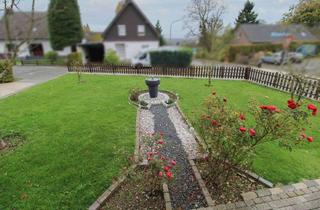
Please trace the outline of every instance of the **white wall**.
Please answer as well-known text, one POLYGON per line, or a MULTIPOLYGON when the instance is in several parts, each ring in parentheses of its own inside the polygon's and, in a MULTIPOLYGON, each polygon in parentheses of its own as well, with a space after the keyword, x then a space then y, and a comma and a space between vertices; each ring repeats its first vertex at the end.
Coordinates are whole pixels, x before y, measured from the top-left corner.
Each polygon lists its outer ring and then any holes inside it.
MULTIPOLYGON (((41 43, 43 47, 44 53, 46 53, 53 50, 51 46, 49 41, 47 40, 35 40, 37 41, 32 41, 31 44, 39 44, 41 43)), ((29 49, 27 44, 23 44, 20 48, 19 50, 18 57, 23 57, 30 56, 30 54, 29 49)), ((60 51, 57 51, 60 56, 65 56, 71 53, 71 48, 69 47, 67 47, 60 51)), ((2 41, 0 41, 0 53, 7 53, 6 42, 2 41)), ((18 43, 20 42, 15 42, 18 43)), ((14 41, 13 43, 15 43, 14 41)))
POLYGON ((143 51, 150 49, 155 49, 159 47, 159 42, 157 41, 127 41, 121 42, 123 41, 118 41, 114 42, 106 41, 105 43, 104 41, 105 52, 106 52, 110 49, 117 51, 116 46, 118 44, 124 44, 125 48, 125 56, 119 58, 122 60, 130 60, 140 52, 143 51))

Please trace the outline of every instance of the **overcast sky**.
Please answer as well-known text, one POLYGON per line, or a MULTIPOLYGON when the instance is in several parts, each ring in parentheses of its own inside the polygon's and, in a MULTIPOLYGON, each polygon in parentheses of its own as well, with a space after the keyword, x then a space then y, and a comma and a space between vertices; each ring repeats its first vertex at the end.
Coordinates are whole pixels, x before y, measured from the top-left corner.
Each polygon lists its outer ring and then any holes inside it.
MULTIPOLYGON (((172 21, 183 18, 185 14, 185 9, 190 2, 190 0, 134 0, 144 12, 149 19, 154 24, 159 19, 166 37, 169 37, 170 25, 172 21)), ((92 30, 97 31, 103 31, 111 21, 115 14, 115 8, 119 0, 78 0, 80 6, 82 21, 83 24, 89 24, 92 30)), ((259 15, 258 19, 262 19, 269 23, 275 23, 281 19, 283 13, 287 12, 290 6, 297 3, 299 0, 252 0, 255 4, 255 10, 259 15)), ((245 0, 222 0, 227 8, 226 13, 224 16, 224 21, 225 25, 229 24, 233 24, 239 12, 243 7, 245 0)), ((173 28, 173 38, 185 38, 186 32, 183 28, 183 21, 182 21, 175 24, 173 28)), ((36 9, 42 11, 47 10, 49 0, 36 0, 36 9)), ((26 11, 30 9, 31 0, 21 0, 21 9, 26 11)))

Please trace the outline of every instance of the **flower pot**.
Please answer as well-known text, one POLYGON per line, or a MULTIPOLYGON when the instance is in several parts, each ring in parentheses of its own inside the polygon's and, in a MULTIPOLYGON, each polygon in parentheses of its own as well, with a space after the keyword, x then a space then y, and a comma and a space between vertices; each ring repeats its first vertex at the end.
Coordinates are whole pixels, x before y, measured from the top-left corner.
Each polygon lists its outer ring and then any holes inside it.
POLYGON ((147 85, 149 90, 149 94, 150 98, 157 98, 158 96, 158 87, 160 83, 160 79, 158 78, 149 78, 145 80, 146 84, 147 85))

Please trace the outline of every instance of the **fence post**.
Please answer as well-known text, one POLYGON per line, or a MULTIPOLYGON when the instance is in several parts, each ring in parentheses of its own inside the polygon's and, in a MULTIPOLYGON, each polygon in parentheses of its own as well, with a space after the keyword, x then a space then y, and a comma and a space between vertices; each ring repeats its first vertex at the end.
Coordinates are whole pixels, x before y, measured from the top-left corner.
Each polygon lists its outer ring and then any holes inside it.
POLYGON ((318 80, 318 83, 317 88, 315 94, 315 98, 317 101, 320 97, 320 80, 318 80))
POLYGON ((276 87, 278 82, 279 74, 280 73, 276 72, 274 78, 272 86, 275 87, 276 87))
POLYGON ((248 65, 245 69, 245 78, 243 79, 248 80, 250 79, 250 75, 251 67, 249 66, 248 65))

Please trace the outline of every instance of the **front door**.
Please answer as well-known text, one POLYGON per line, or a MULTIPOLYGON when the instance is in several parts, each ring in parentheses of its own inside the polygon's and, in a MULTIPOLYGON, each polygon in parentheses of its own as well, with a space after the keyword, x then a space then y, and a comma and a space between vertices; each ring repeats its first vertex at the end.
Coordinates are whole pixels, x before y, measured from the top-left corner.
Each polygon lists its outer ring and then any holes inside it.
POLYGON ((115 46, 117 54, 118 54, 121 60, 125 60, 126 59, 125 44, 116 44, 115 46))

